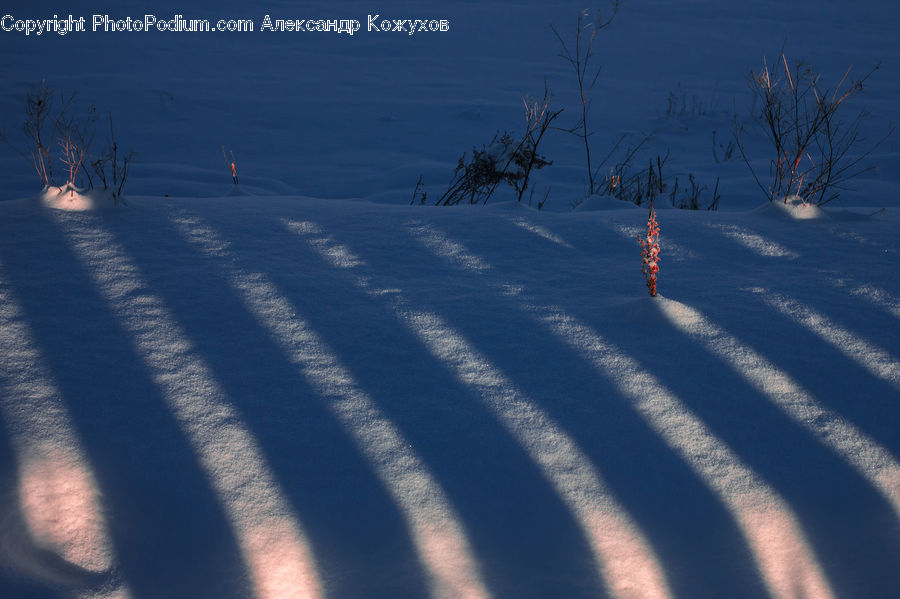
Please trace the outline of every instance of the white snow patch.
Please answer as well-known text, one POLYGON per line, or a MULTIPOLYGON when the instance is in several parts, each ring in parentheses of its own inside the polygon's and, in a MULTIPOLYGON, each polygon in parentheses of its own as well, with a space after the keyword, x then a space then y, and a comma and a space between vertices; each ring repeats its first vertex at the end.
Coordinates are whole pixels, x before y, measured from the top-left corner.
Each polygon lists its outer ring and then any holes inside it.
POLYGON ((48 208, 65 211, 88 212, 112 209, 117 205, 110 194, 102 191, 80 189, 69 185, 64 187, 48 187, 39 195, 39 200, 42 205, 48 208))
POLYGON ((451 239, 430 225, 412 223, 409 229, 413 236, 422 243, 431 248, 435 248, 437 255, 449 259, 460 265, 466 270, 472 272, 482 272, 492 268, 473 254, 462 244, 451 239))
POLYGON ((800 196, 789 196, 785 198, 776 199, 757 209, 760 214, 783 217, 795 220, 823 220, 829 218, 828 214, 819 207, 805 202, 800 196))
POLYGON ((797 253, 788 249, 776 242, 766 239, 761 235, 746 228, 734 225, 710 225, 710 227, 719 231, 725 236, 735 241, 761 256, 766 257, 783 257, 791 259, 796 259, 801 256, 797 253))
POLYGON ((900 320, 900 298, 883 289, 870 284, 862 284, 854 282, 850 277, 841 277, 839 278, 828 278, 827 281, 836 287, 847 290, 848 293, 856 297, 860 297, 868 301, 873 305, 881 308, 899 320, 900 320))
POLYGON ((569 248, 573 247, 563 239, 545 227, 536 224, 524 218, 518 218, 513 221, 516 226, 533 233, 556 244, 569 248))
POLYGON ((861 285, 851 290, 851 294, 864 298, 873 304, 881 307, 886 310, 900 321, 900 299, 884 290, 870 285, 861 285))

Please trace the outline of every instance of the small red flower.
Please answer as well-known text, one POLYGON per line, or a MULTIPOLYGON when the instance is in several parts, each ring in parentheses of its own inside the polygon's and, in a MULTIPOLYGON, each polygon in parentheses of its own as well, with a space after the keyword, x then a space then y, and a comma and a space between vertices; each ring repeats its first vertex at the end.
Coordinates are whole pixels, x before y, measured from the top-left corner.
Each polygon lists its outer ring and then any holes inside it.
POLYGON ((659 240, 659 226, 656 220, 656 214, 651 205, 650 214, 647 225, 647 233, 645 238, 638 237, 642 250, 642 269, 650 295, 654 297, 658 294, 656 286, 659 268, 659 255, 660 251, 659 240))

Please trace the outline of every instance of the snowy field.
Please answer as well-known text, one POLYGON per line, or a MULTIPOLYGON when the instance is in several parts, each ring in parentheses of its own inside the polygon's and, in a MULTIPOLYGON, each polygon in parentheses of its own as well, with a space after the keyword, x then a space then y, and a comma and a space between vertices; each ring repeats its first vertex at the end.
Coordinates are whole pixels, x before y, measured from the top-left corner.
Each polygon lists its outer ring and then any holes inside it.
POLYGON ((641 161, 669 152, 668 174, 719 186, 719 211, 658 210, 662 247, 658 297, 649 297, 639 265, 648 211, 607 197, 584 200, 584 153, 578 137, 552 131, 541 150, 554 162, 535 177, 536 196, 549 189, 546 210, 538 211, 501 188, 487 206, 409 206, 419 175, 431 200, 445 190, 460 154, 522 124, 522 95, 541 95, 545 78, 566 126, 576 121, 577 91, 549 24, 569 35, 581 6, 566 2, 325 3, 244 5, 229 0, 201 9, 100 0, 65 6, 0 6, 16 20, 96 14, 224 19, 359 19, 359 33, 46 33, 0 32, 0 128, 20 148, 25 93, 40 80, 115 119, 118 144, 137 153, 119 206, 98 194, 45 191, 27 160, 0 143, 0 599, 349 599, 354 598, 883 599, 900 596, 900 153, 896 134, 877 147, 849 190, 823 208, 770 205, 740 158, 722 156, 735 119, 747 127, 747 151, 767 173, 767 147, 747 116, 752 99, 744 76, 784 50, 836 82, 850 63, 859 75, 882 63, 849 110, 870 110, 861 132, 872 141, 900 119, 900 12, 893 2, 629 2, 596 41, 600 72, 591 118, 597 156, 621 134, 648 137, 641 161), (390 18, 447 19, 449 32, 365 32, 368 14, 390 18), (239 189, 222 159, 222 145, 235 152, 239 189))

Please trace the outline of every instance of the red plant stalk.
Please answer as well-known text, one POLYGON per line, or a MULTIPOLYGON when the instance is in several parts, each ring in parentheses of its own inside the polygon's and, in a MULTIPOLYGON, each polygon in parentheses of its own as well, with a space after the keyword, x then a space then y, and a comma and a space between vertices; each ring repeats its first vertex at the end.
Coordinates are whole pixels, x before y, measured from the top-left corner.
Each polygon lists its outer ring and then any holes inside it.
POLYGON ((659 226, 656 220, 656 214, 651 205, 650 214, 647 225, 647 233, 645 238, 638 238, 642 249, 641 255, 642 259, 642 271, 645 277, 650 296, 655 297, 657 294, 657 280, 659 268, 658 264, 660 251, 659 240, 659 226))

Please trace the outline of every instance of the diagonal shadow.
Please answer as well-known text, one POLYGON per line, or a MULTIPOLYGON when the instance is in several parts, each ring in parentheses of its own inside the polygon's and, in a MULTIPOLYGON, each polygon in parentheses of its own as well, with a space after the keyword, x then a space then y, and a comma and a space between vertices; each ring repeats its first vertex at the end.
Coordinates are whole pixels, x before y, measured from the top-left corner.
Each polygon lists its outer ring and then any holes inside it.
MULTIPOLYGON (((615 345, 625 348, 641 362, 654 364, 654 373, 710 425, 714 433, 740 454, 742 458, 799 508, 798 515, 815 540, 816 549, 836 573, 835 580, 846 590, 875 597, 884 592, 883 581, 890 578, 890 562, 896 559, 897 526, 892 508, 858 472, 821 445, 807 430, 795 424, 768 402, 759 402, 760 396, 739 377, 709 367, 711 356, 693 346, 688 353, 693 360, 683 360, 684 344, 660 347, 660 341, 672 338, 662 330, 671 326, 639 306, 652 304, 649 298, 630 307, 639 309, 642 319, 634 318, 634 309, 614 315, 602 314, 563 302, 571 313, 586 312, 580 318, 612 340, 615 345), (846 506, 856 504, 868 521, 858 528, 846 516, 846 506), (729 389, 728 410, 722 410, 721 402, 710 402, 707 398, 720 394, 719 389, 729 389), (630 320, 630 327, 610 326, 611 320, 624 317, 630 320), (828 501, 821 501, 821 493, 827 493, 828 501), (736 397, 730 397, 733 388, 736 397)), ((553 297, 539 300, 552 303, 571 294, 553 292, 553 297)), ((478 311, 486 310, 485 302, 479 300, 478 311)), ((519 328, 510 327, 510 335, 519 328)))
MULTIPOLYGON (((766 302, 768 294, 745 291, 741 293, 741 320, 750 324, 741 330, 746 342, 752 347, 765 347, 768 357, 787 371, 805 388, 812 392, 822 403, 844 416, 890 451, 900 461, 900 441, 893 423, 900 422, 900 406, 897 389, 861 366, 859 362, 825 341, 808 328, 766 302), (821 376, 823 369, 827 369, 828 376, 821 376)), ((805 284, 810 279, 803 264, 796 265, 797 276, 778 281, 762 274, 772 262, 736 245, 729 250, 747 252, 740 259, 762 273, 754 278, 776 293, 783 292, 800 300, 818 312, 827 316, 834 312, 836 306, 844 306, 841 321, 845 315, 855 324, 868 320, 872 326, 879 327, 882 338, 891 338, 890 330, 900 331, 893 319, 873 318, 870 312, 859 309, 858 301, 851 301, 838 290, 823 289, 805 284)), ((727 322, 735 318, 733 305, 727 302, 708 302, 704 309, 714 321, 727 322)))
POLYGON ((419 569, 409 565, 417 562, 405 525, 389 495, 336 420, 263 328, 217 272, 214 260, 198 254, 175 230, 162 211, 144 215, 146 226, 117 237, 137 262, 148 282, 165 302, 236 406, 301 518, 313 545, 328 592, 339 597, 387 597, 425 594, 426 585, 419 569), (160 262, 154 244, 163 246, 179 264, 177 271, 160 262), (396 564, 408 565, 398 573, 396 564))
MULTIPOLYGON (((667 359, 655 360, 654 373, 689 404, 693 410, 757 472, 786 498, 795 511, 835 589, 837 596, 881 597, 892 588, 890 582, 900 553, 897 546, 900 530, 894 508, 861 473, 826 446, 808 430, 792 420, 715 354, 691 341, 683 343, 679 341, 666 351, 667 359)), ((682 334, 666 319, 658 314, 648 314, 644 322, 637 324, 629 337, 633 354, 649 360, 661 353, 659 345, 644 341, 656 336, 677 338, 682 334)))
POLYGON ((822 342, 839 350, 848 358, 864 368, 873 376, 888 383, 895 388, 900 396, 900 361, 879 343, 873 343, 870 338, 887 336, 893 346, 900 330, 900 326, 893 326, 891 321, 885 322, 881 319, 867 319, 861 322, 858 318, 853 318, 852 329, 845 324, 849 320, 846 313, 852 309, 842 309, 841 304, 829 306, 828 313, 815 306, 822 303, 822 299, 808 301, 798 300, 796 295, 792 296, 758 287, 750 290, 762 298, 769 307, 788 316, 817 335, 822 342), (856 331, 860 328, 869 329, 878 328, 877 334, 873 336, 871 331, 862 336, 856 331), (838 311, 842 312, 839 320, 827 314, 838 311))
MULTIPOLYGON (((758 294, 748 293, 746 306, 754 312, 761 311, 760 326, 750 327, 743 333, 748 344, 755 347, 766 347, 767 356, 785 370, 824 404, 842 415, 889 450, 900 461, 900 443, 896 423, 900 421, 900 394, 884 380, 877 378, 841 351, 823 341, 806 327, 767 305, 758 294), (828 376, 822 376, 822 371, 827 371, 828 376)), ((710 305, 706 309, 711 318, 721 320, 728 317, 726 307, 710 305)))
MULTIPOLYGON (((659 321, 658 314, 641 309, 642 318, 632 318, 626 333, 619 327, 607 327, 604 335, 619 339, 618 346, 633 347, 641 362, 658 364, 654 369, 670 388, 690 402, 694 409, 733 447, 795 505, 801 506, 798 515, 815 541, 816 548, 827 562, 834 565, 835 580, 844 590, 876 597, 885 594, 884 581, 890 574, 890 561, 896 559, 897 524, 894 509, 860 472, 827 449, 806 429, 788 419, 769 402, 760 402, 759 393, 750 388, 744 379, 732 375, 730 367, 709 369, 709 364, 720 360, 695 347, 688 353, 692 360, 682 360, 685 353, 680 342, 670 347, 660 347, 660 340, 671 338, 664 332, 672 323, 659 321), (721 402, 711 402, 706 398, 718 396, 721 389, 729 389, 728 410, 722 410, 721 402), (845 513, 852 504, 856 513, 865 514, 866 523, 859 525, 845 513)), ((762 347, 782 346, 772 342, 772 335, 780 336, 785 329, 778 323, 767 321, 764 326, 754 328, 762 347)), ((809 349, 817 344, 801 337, 791 351, 796 355, 811 355, 809 349)), ((758 236, 749 240, 772 254, 790 251, 770 244, 758 236)), ((593 313, 591 317, 582 316, 599 330, 609 323, 610 316, 593 313)), ((726 319, 734 319, 733 308, 719 302, 716 306, 726 319)), ((833 372, 824 383, 818 375, 820 368, 806 368, 801 371, 815 376, 821 385, 829 385, 833 372)), ((785 338, 798 339, 792 331, 785 338)), ((649 298, 643 302, 652 307, 649 298)))
MULTIPOLYGON (((786 275, 776 278, 770 276, 757 278, 756 283, 788 294, 819 311, 828 314, 840 309, 840 320, 848 328, 884 347, 888 352, 900 352, 900 337, 896 320, 881 318, 872 308, 881 309, 890 314, 895 306, 890 306, 890 286, 897 290, 894 279, 883 274, 900 265, 896 257, 878 252, 853 252, 830 239, 823 243, 812 233, 828 236, 817 223, 790 222, 777 227, 777 221, 760 233, 762 227, 752 224, 739 228, 747 235, 758 237, 768 246, 777 246, 790 255, 789 259, 775 260, 786 275), (879 302, 878 292, 870 289, 868 294, 858 292, 865 291, 868 285, 856 285, 857 289, 842 289, 848 277, 877 283, 885 288, 879 302), (813 239, 812 243, 795 231, 799 228, 813 239), (864 298, 870 302, 860 302, 864 298)), ((776 263, 761 254, 758 247, 735 242, 731 238, 728 245, 717 243, 730 256, 736 251, 741 254, 741 263, 771 268, 776 263)))
MULTIPOLYGON (((878 308, 895 319, 900 320, 900 301, 895 294, 889 292, 884 289, 868 283, 862 283, 853 276, 847 273, 841 273, 824 281, 829 285, 838 288, 855 297, 863 299, 869 304, 868 308, 878 308)), ((897 352, 900 346, 888 348, 892 351, 897 352)))
POLYGON ((32 346, 30 329, 22 316, 18 301, 5 279, 0 265, 0 376, 0 406, 16 455, 17 477, 4 497, 9 500, 1 513, 0 564, 8 562, 24 575, 35 580, 87 594, 91 588, 97 591, 97 599, 129 593, 117 569, 94 477, 54 382, 44 367, 44 359, 32 346))
MULTIPOLYGON (((17 245, 0 244, 0 254, 10 283, 20 299, 36 345, 69 405, 70 413, 94 472, 108 512, 108 523, 115 554, 136 599, 173 589, 195 597, 212 592, 225 597, 245 594, 243 564, 228 525, 213 492, 152 379, 135 351, 128 334, 120 326, 67 244, 55 219, 41 211, 34 220, 40 237, 17 245), (235 574, 222 577, 222 571, 235 574)), ((67 215, 62 218, 91 218, 80 215, 67 215)))
MULTIPOLYGON (((477 287, 474 285, 470 286, 466 285, 462 285, 461 287, 468 289, 471 287, 477 287)), ((482 321, 490 320, 491 319, 483 316, 481 317, 482 321)), ((479 310, 480 309, 482 305, 482 304, 479 299, 478 306, 479 310)), ((492 326, 496 325, 496 322, 492 321, 491 324, 492 326)), ((405 269, 406 268, 402 267, 398 270, 404 271, 405 269)), ((502 321, 502 317, 498 320, 502 321)), ((442 270, 444 269, 440 269, 438 270, 442 270)), ((435 298, 430 298, 433 299, 435 298)), ((511 352, 514 353, 516 352, 511 352)))
POLYGON ((333 415, 264 328, 218 272, 214 259, 202 256, 175 230, 164 211, 142 214, 145 226, 116 236, 136 262, 145 277, 186 332, 256 438, 261 449, 301 520, 309 537, 329 596, 344 597, 426 596, 427 585, 420 569, 405 522, 383 485, 333 415), (158 248, 161 244, 178 264, 177 270, 159 260, 158 248))
MULTIPOLYGON (((760 295, 748 293, 740 308, 741 333, 754 346, 761 347, 805 387, 812 390, 821 400, 852 420, 896 455, 897 436, 892 416, 897 414, 896 391, 841 352, 827 345, 816 335, 780 314, 760 295), (820 376, 824 368, 828 368, 828 377, 820 376), (756 326, 745 324, 753 319, 758 321, 756 326)), ((884 557, 866 543, 866 534, 873 534, 879 549, 895 547, 897 523, 890 506, 868 481, 861 478, 861 472, 828 452, 825 464, 818 454, 808 460, 816 476, 809 484, 810 489, 803 498, 793 491, 792 503, 814 503, 810 509, 801 511, 800 517, 811 515, 805 525, 820 532, 835 517, 830 531, 816 546, 833 548, 835 538, 842 538, 841 527, 847 531, 848 549, 842 553, 831 550, 831 562, 850 554, 852 563, 868 565, 864 556, 872 556, 870 573, 888 573, 884 557), (862 506, 858 511, 872 516, 861 535, 844 515, 838 501, 818 509, 814 489, 822 490, 826 485, 822 478, 830 478, 827 482, 835 491, 829 494, 849 501, 842 506, 846 512, 852 497, 862 506)), ((732 227, 722 232, 724 237, 741 235, 740 243, 707 241, 705 246, 721 250, 708 252, 707 264, 722 271, 725 281, 734 280, 734 250, 745 253, 739 261, 744 279, 790 289, 789 294, 802 297, 812 305, 828 306, 819 313, 831 312, 834 306, 847 305, 856 324, 877 325, 880 321, 854 303, 849 304, 815 285, 818 265, 822 260, 820 248, 814 248, 815 264, 793 261, 805 250, 796 245, 793 237, 784 245, 745 228, 732 227), (793 275, 772 278, 773 258, 782 272, 793 275)), ((799 473, 792 480, 789 466, 780 476, 784 483, 772 482, 778 487, 806 480, 803 453, 817 442, 808 433, 798 438, 797 458, 792 463, 799 473)), ((736 321, 733 301, 712 302, 707 311, 723 322, 736 321)), ((868 580, 851 577, 847 587, 876 596, 881 592, 868 580)), ((637 341, 658 338, 653 328, 638 328, 634 337, 637 341)), ((651 344, 645 348, 646 360, 659 353, 659 347, 651 344)), ((855 266, 852 257, 843 256, 842 267, 855 266)), ((711 396, 717 395, 717 387, 709 387, 706 392, 711 396)), ((841 570, 837 564, 835 570, 845 575, 854 570, 841 570)), ((754 394, 745 387, 742 393, 749 398, 754 394)), ((696 293, 689 287, 683 287, 686 294, 696 293)), ((773 468, 760 466, 763 474, 773 468)), ((676 380, 679 374, 677 368, 671 373, 676 380)), ((705 372, 701 368, 694 375, 699 377, 705 372)), ((680 359, 680 349, 671 354, 680 359)), ((856 449, 865 456, 865 447, 856 449)), ((759 403, 747 398, 751 406, 759 403)), ((797 431, 787 431, 788 438, 797 431)), ((789 459, 779 463, 782 468, 789 459)))
MULTIPOLYGON (((263 270, 324 336, 367 391, 394 421, 429 466, 461 515, 489 586, 520 597, 573 596, 595 596, 599 585, 581 531, 536 468, 495 419, 468 390, 405 329, 396 325, 396 315, 384 304, 374 301, 343 276, 310 279, 259 263, 263 270)), ((301 273, 307 264, 321 262, 321 257, 275 221, 264 221, 258 228, 267 232, 252 239, 242 234, 228 235, 238 255, 271 255, 265 244, 278 254, 278 262, 296 263, 301 273)), ((230 225, 221 222, 219 230, 225 234, 230 225)))
MULTIPOLYGON (((540 403, 584 449, 616 495, 644 531, 662 562, 675 597, 691 597, 699 587, 716 596, 741 597, 762 597, 768 594, 757 573, 746 566, 754 560, 734 518, 722 501, 618 393, 613 382, 603 376, 569 345, 550 335, 513 300, 502 297, 485 284, 482 275, 453 270, 440 287, 421 290, 410 287, 408 292, 413 304, 427 305, 451 316, 453 325, 484 351, 501 370, 517 373, 516 385, 540 403), (467 302, 454 294, 470 289, 478 298, 467 302), (560 393, 560 389, 574 392, 570 395, 560 393)), ((392 270, 396 272, 447 270, 447 262, 422 248, 421 255, 397 257, 383 264, 373 259, 374 270, 392 270)))

